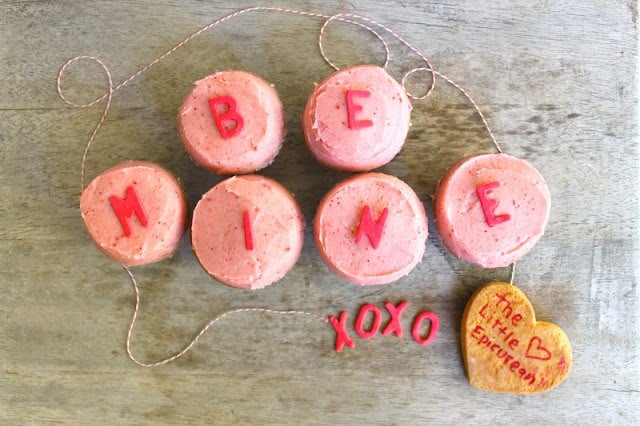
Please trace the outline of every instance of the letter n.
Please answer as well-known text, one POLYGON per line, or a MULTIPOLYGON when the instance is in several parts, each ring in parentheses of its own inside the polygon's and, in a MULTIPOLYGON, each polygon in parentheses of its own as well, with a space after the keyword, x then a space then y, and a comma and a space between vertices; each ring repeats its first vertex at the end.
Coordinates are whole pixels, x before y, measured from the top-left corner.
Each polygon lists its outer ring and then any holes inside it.
POLYGON ((363 236, 367 236, 371 245, 374 249, 378 249, 382 235, 383 230, 388 216, 388 208, 385 207, 378 221, 374 221, 372 216, 371 209, 368 205, 365 204, 355 239, 356 245, 360 242, 363 236))

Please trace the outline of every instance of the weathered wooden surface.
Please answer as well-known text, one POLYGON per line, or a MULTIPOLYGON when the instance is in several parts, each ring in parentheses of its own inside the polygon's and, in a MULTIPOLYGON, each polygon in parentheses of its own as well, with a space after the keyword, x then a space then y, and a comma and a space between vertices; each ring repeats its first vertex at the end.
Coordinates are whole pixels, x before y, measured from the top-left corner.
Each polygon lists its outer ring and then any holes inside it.
MULTIPOLYGON (((320 321, 240 313, 215 326, 192 352, 176 363, 154 369, 139 368, 126 357, 124 341, 133 305, 133 292, 122 268, 100 254, 85 233, 78 211, 80 157, 103 104, 86 110, 71 110, 57 98, 54 79, 61 64, 80 53, 98 56, 108 65, 117 83, 208 21, 254 2, 40 2, 0 1, 0 355, 0 421, 4 423, 315 423, 552 423, 640 423, 638 196, 639 192, 637 6, 635 1, 443 1, 311 1, 279 2, 291 7, 328 13, 350 12, 371 16, 398 31, 430 58, 436 68, 462 84, 478 100, 505 151, 530 161, 546 177, 554 199, 550 224, 539 245, 517 265, 516 282, 536 306, 538 318, 560 324, 573 342, 574 366, 566 381, 555 390, 535 397, 484 393, 469 387, 463 370, 458 331, 463 308, 472 291, 487 280, 508 280, 509 269, 483 271, 452 259, 432 231, 423 263, 404 279, 385 287, 363 288, 342 282, 324 267, 313 245, 308 223, 306 246, 297 266, 280 283, 260 292, 241 292, 216 283, 201 271, 186 240, 173 260, 134 270, 141 282, 142 310, 133 341, 134 353, 146 360, 157 360, 181 348, 211 317, 231 308, 249 306, 305 310, 327 316, 346 309, 353 316, 362 303, 409 300, 411 314, 426 308, 438 313, 443 323, 436 343, 422 348, 408 338, 357 339, 356 348, 334 354, 332 329, 320 321)), ((217 69, 237 68, 256 72, 275 84, 286 106, 289 128, 286 145, 274 164, 263 172, 295 191, 309 224, 320 197, 345 174, 329 172, 314 163, 303 144, 298 118, 313 84, 331 72, 318 55, 315 40, 321 20, 255 12, 225 23, 198 38, 115 95, 110 115, 88 158, 88 178, 127 158, 153 160, 173 171, 185 184, 192 207, 202 193, 220 179, 194 166, 180 146, 175 120, 176 110, 193 81, 217 69)), ((492 151, 487 136, 465 100, 441 81, 432 97, 414 104, 413 123, 405 150, 383 170, 405 179, 427 204, 441 173, 462 155, 492 151)), ((328 30, 328 52, 339 64, 380 61, 381 48, 361 31, 338 24, 328 30)), ((86 101, 105 90, 104 77, 94 65, 86 63, 69 75, 68 93, 86 101)), ((391 68, 396 77, 418 63, 393 43, 396 61, 391 68)))

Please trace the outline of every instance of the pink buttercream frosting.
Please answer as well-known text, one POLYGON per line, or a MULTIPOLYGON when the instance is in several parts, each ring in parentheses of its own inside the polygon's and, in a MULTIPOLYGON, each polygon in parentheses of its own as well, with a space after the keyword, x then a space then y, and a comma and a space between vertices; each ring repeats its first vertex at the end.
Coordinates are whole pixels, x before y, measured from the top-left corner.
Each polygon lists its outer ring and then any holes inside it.
POLYGON ((392 282, 408 274, 422 259, 428 234, 427 221, 423 205, 410 187, 398 178, 380 173, 365 173, 348 179, 340 183, 327 193, 320 204, 314 220, 314 233, 317 247, 324 261, 338 275, 352 282, 365 285, 384 284, 392 282), (369 239, 365 237, 356 242, 356 238, 365 206, 369 206, 373 220, 378 221, 386 208, 388 212, 378 247, 374 249, 369 239))
POLYGON ((249 173, 268 166, 276 157, 283 143, 285 134, 285 117, 282 105, 275 89, 268 83, 256 75, 242 71, 221 71, 206 77, 196 82, 181 106, 178 116, 178 128, 185 147, 192 159, 199 165, 215 173, 226 174, 249 173), (209 104, 209 100, 227 96, 232 97, 236 104, 236 112, 241 116, 243 124, 240 130, 230 138, 225 139, 218 129, 209 104))
POLYGON ((81 195, 80 210, 87 231, 98 247, 109 257, 123 264, 130 266, 149 264, 166 258, 173 254, 180 242, 186 226, 187 214, 187 202, 180 183, 167 171, 154 163, 130 161, 116 166, 104 172, 89 183, 81 195), (128 187, 133 188, 146 225, 142 221, 135 213, 125 219, 131 234, 127 236, 110 200, 110 196, 125 200, 128 187))
POLYGON ((302 249, 304 236, 304 219, 298 204, 290 193, 282 186, 273 180, 257 175, 245 175, 226 179, 215 186, 204 195, 198 203, 193 213, 192 230, 192 247, 203 268, 214 278, 230 286, 249 289, 256 289, 264 287, 282 278, 295 264, 302 249), (252 249, 248 250, 247 245, 244 220, 245 212, 249 212, 252 249))
POLYGON ((488 154, 463 159, 450 168, 439 183, 434 202, 434 216, 438 231, 445 247, 458 258, 486 268, 507 266, 523 256, 532 249, 544 233, 550 211, 550 194, 543 177, 526 161, 503 154, 488 154), (505 222, 489 226, 477 192, 477 187, 498 181, 499 185, 491 189, 487 196, 495 203, 494 212, 495 216, 510 216, 505 222))
POLYGON ((349 171, 367 171, 381 166, 391 161, 403 146, 410 124, 411 103, 401 85, 382 68, 371 65, 359 65, 338 71, 317 85, 308 98, 302 121, 305 138, 310 150, 320 163, 332 168, 349 171), (371 92, 368 97, 356 97, 353 103, 360 109, 352 113, 356 119, 363 122, 369 120, 372 125, 355 129, 350 128, 346 97, 346 90, 371 92))

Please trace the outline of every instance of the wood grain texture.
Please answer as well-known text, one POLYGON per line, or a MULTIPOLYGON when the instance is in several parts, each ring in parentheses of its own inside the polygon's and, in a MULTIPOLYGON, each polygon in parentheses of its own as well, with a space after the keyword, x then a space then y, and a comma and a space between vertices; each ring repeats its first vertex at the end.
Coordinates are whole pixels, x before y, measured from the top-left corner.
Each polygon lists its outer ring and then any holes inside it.
MULTIPOLYGON (((226 310, 246 306, 305 310, 326 316, 346 309, 353 317, 362 303, 409 300, 408 319, 422 309, 434 310, 442 320, 441 331, 434 345, 421 348, 409 338, 356 339, 356 348, 334 353, 332 328, 317 320, 240 313, 216 325, 188 355, 171 365, 153 369, 140 369, 125 356, 124 341, 133 305, 133 293, 123 268, 104 257, 86 236, 78 210, 81 152, 103 107, 78 110, 63 105, 55 91, 55 74, 66 60, 82 53, 101 57, 118 83, 210 20, 255 3, 248 1, 121 2, 21 1, 0 1, 0 301, 0 423, 41 423, 102 424, 266 424, 587 423, 640 424, 639 162, 638 135, 638 14, 636 1, 488 1, 288 1, 277 5, 331 14, 345 12, 362 14, 386 23, 428 56, 437 69, 463 85, 480 104, 505 151, 530 161, 546 178, 552 194, 552 217, 542 242, 517 265, 516 282, 536 308, 538 319, 558 323, 571 339, 575 363, 566 381, 550 393, 526 397, 482 392, 469 387, 462 364, 459 331, 462 313, 470 294, 484 282, 509 279, 509 269, 482 270, 455 260, 445 251, 432 229, 423 262, 408 276, 389 286, 365 288, 342 282, 323 265, 313 244, 310 223, 321 196, 347 174, 330 172, 317 165, 304 146, 299 120, 309 91, 331 71, 319 56, 315 42, 321 20, 258 12, 227 22, 199 37, 114 95, 112 111, 91 152, 87 165, 89 179, 122 160, 152 160, 173 171, 183 181, 192 207, 204 192, 221 179, 194 166, 182 148, 176 128, 175 112, 194 81, 216 70, 236 68, 254 72, 275 84, 287 111, 288 131, 284 148, 272 166, 263 171, 295 192, 307 219, 306 244, 297 266, 279 283, 259 292, 242 292, 216 283, 197 265, 187 237, 176 255, 167 262, 135 269, 142 291, 141 315, 132 341, 135 354, 151 362, 179 350, 209 319, 226 310)), ((487 135, 464 97, 440 80, 432 97, 415 103, 407 143, 399 156, 382 170, 406 180, 424 201, 431 219, 429 200, 443 171, 463 155, 492 151, 487 135)), ((380 45, 362 31, 338 23, 327 30, 327 53, 339 64, 382 61, 380 45)), ((71 70, 64 87, 74 99, 90 100, 105 90, 105 78, 94 64, 86 63, 71 70)), ((394 42, 390 71, 397 78, 419 62, 394 42)), ((410 79, 411 90, 425 88, 419 79, 410 79)))

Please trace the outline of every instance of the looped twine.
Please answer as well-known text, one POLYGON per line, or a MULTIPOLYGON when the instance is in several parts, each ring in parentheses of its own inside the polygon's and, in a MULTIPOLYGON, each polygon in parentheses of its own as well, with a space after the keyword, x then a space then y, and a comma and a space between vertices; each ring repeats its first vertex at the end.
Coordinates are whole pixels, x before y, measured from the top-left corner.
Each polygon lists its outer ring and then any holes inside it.
POLYGON ((385 70, 391 59, 390 49, 385 39, 376 31, 371 27, 356 20, 348 18, 360 19, 369 23, 376 23, 368 18, 357 15, 345 13, 331 15, 323 24, 319 32, 318 39, 318 45, 320 53, 325 62, 335 70, 338 71, 340 68, 331 61, 326 54, 323 44, 323 38, 325 30, 330 23, 336 20, 350 24, 355 25, 368 31, 381 42, 385 51, 385 60, 382 66, 385 70))
POLYGON ((111 74, 105 63, 97 57, 88 55, 80 55, 69 60, 61 67, 58 73, 56 89, 59 96, 65 103, 75 108, 88 108, 100 102, 106 98, 106 103, 102 114, 85 146, 82 158, 81 167, 81 192, 85 187, 85 177, 86 173, 85 166, 89 150, 99 131, 107 117, 111 104, 114 91, 113 83, 111 74), (68 67, 76 62, 82 60, 90 60, 99 64, 107 78, 108 85, 106 93, 90 102, 84 103, 75 103, 68 99, 64 94, 61 86, 63 77, 68 67))
POLYGON ((136 280, 129 267, 122 265, 130 279, 135 295, 135 307, 127 334, 126 343, 126 349, 128 357, 136 364, 142 367, 148 368, 168 364, 180 358, 192 349, 203 335, 214 325, 226 317, 236 314, 247 312, 287 316, 303 316, 326 323, 329 322, 328 318, 315 314, 303 311, 295 310, 278 310, 266 308, 253 307, 245 308, 239 308, 223 312, 208 322, 205 326, 201 328, 197 335, 180 350, 173 355, 155 362, 144 362, 135 357, 131 349, 131 342, 134 328, 139 311, 140 303, 140 291, 136 280))
POLYGON ((425 65, 424 67, 414 68, 405 73, 402 79, 401 83, 408 97, 415 100, 422 100, 429 96, 435 88, 435 76, 433 67, 428 59, 401 36, 390 28, 379 22, 373 19, 359 15, 347 13, 340 13, 328 17, 324 22, 320 30, 318 38, 318 45, 320 53, 327 64, 337 71, 340 68, 334 64, 327 56, 323 45, 323 39, 324 33, 328 25, 334 21, 344 22, 350 24, 355 25, 368 31, 382 43, 385 53, 385 59, 382 68, 386 69, 391 60, 391 55, 389 45, 385 39, 374 27, 380 28, 415 53, 425 65), (430 72, 430 82, 425 94, 418 96, 414 95, 407 90, 405 82, 408 77, 415 72, 424 70, 430 72))

